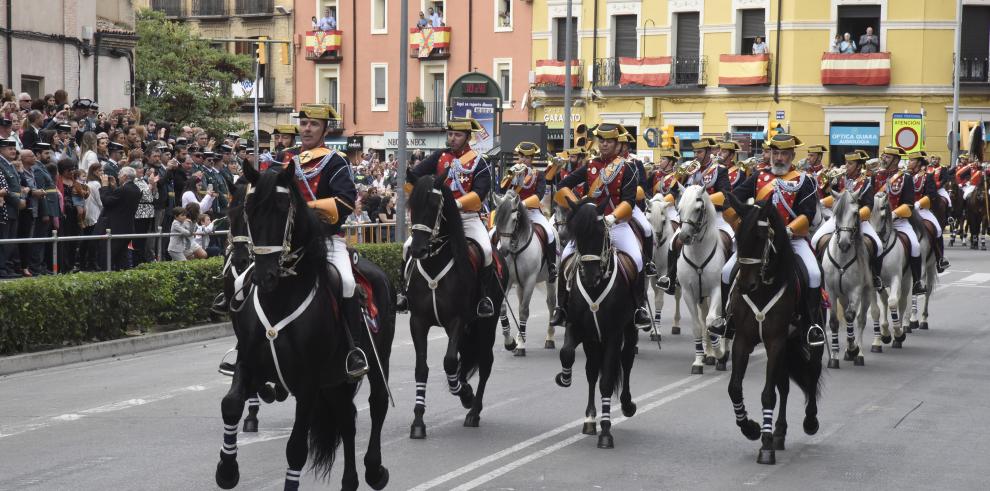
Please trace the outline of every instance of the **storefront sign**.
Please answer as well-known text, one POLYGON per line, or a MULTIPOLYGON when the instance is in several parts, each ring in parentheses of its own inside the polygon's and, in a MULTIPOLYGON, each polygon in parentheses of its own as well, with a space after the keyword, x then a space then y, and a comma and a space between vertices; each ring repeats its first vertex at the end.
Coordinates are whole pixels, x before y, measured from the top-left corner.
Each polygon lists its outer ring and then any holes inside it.
MULTIPOLYGON (((546 112, 543 117, 543 121, 546 123, 548 128, 564 128, 564 116, 562 112, 546 112)), ((571 115, 572 128, 581 122, 582 118, 581 114, 577 112, 572 112, 571 115)))
POLYGON ((879 146, 879 126, 840 126, 832 125, 830 128, 830 145, 853 146, 864 146, 875 147, 879 146))
MULTIPOLYGON (((407 149, 439 149, 446 147, 446 133, 442 132, 432 133, 419 133, 407 132, 406 145, 407 149)), ((384 132, 384 146, 388 149, 394 149, 398 148, 398 132, 384 132)))
POLYGON ((482 125, 482 131, 473 133, 471 143, 472 149, 480 153, 486 153, 494 147, 496 112, 500 100, 494 98, 457 98, 451 100, 451 117, 472 117, 482 125))
POLYGON ((923 149, 922 134, 923 136, 923 114, 895 113, 892 118, 892 124, 893 144, 903 149, 905 152, 910 153, 923 149))

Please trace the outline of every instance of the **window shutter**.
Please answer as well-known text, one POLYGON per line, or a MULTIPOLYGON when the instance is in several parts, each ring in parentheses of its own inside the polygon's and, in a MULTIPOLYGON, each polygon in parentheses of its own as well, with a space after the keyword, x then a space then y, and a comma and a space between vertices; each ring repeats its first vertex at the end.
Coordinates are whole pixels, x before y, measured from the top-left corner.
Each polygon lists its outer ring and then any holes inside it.
MULTIPOLYGON (((566 33, 565 29, 567 17, 555 18, 556 52, 555 60, 562 61, 565 59, 566 33)), ((571 49, 572 59, 579 59, 577 29, 577 18, 572 16, 571 31, 571 49)))
POLYGON ((765 25, 765 13, 764 9, 747 9, 741 11, 742 15, 742 38, 747 39, 751 39, 757 37, 764 37, 765 25))
POLYGON ((614 37, 614 57, 637 57, 638 46, 637 31, 637 17, 634 15, 619 15, 614 17, 614 26, 615 30, 614 37))
POLYGON ((375 67, 375 74, 374 86, 375 94, 375 105, 382 105, 386 104, 385 98, 386 84, 385 69, 382 67, 375 67))
POLYGON ((698 57, 699 53, 700 38, 699 33, 699 14, 696 12, 682 12, 677 14, 676 57, 688 59, 698 57))

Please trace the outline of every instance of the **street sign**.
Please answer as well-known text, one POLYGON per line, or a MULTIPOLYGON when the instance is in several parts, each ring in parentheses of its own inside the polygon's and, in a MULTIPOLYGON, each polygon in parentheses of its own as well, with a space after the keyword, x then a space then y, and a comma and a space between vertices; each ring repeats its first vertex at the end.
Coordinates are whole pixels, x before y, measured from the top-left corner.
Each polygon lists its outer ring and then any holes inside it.
POLYGON ((650 127, 646 129, 643 134, 643 137, 647 144, 647 147, 651 148, 655 148, 660 145, 659 136, 659 132, 657 128, 650 127))
POLYGON ((922 114, 906 113, 895 113, 892 118, 892 122, 893 144, 899 147, 908 153, 922 150, 923 144, 921 140, 921 135, 923 131, 923 123, 922 114))
POLYGON ((776 120, 784 120, 785 118, 785 111, 783 110, 777 110, 776 113, 776 120))

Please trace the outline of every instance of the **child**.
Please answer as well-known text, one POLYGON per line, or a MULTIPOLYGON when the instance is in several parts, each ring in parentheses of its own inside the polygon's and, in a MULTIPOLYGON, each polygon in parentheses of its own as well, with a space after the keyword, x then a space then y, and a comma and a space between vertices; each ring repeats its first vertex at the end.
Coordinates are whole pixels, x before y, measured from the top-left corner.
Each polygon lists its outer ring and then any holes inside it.
POLYGON ((195 245, 197 249, 197 258, 205 258, 210 254, 206 251, 210 242, 210 235, 214 229, 214 224, 208 215, 204 214, 198 216, 198 224, 196 228, 195 245))
POLYGON ((171 225, 171 233, 181 235, 174 235, 170 236, 168 247, 168 252, 173 261, 183 261, 187 260, 187 256, 186 251, 190 250, 192 246, 192 237, 193 231, 192 224, 185 209, 181 207, 174 207, 173 214, 175 218, 171 225))

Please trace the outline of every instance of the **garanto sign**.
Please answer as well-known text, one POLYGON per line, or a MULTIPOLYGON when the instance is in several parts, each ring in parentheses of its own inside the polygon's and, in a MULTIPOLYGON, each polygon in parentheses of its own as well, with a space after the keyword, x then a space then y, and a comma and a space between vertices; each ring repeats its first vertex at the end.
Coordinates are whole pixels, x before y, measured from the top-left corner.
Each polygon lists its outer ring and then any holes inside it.
MULTIPOLYGON (((543 118, 548 128, 563 128, 564 124, 564 116, 562 112, 549 112, 544 114, 543 118)), ((572 112, 571 115, 571 119, 572 123, 580 123, 582 118, 580 113, 572 112)))

